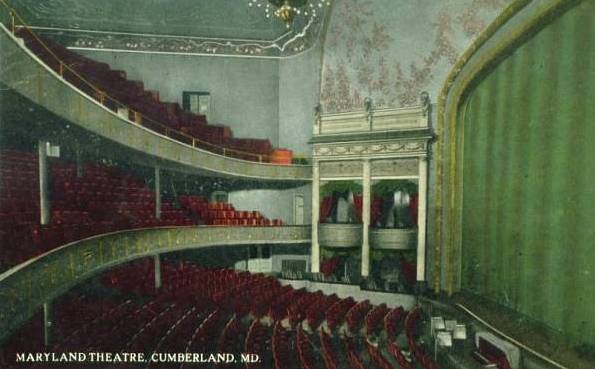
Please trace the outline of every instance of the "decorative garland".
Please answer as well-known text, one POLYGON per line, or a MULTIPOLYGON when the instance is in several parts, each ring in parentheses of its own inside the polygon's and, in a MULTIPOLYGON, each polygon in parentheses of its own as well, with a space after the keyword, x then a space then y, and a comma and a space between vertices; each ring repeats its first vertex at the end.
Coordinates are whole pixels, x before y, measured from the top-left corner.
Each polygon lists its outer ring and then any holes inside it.
POLYGON ((322 197, 331 196, 335 192, 343 193, 347 193, 350 191, 355 194, 360 194, 364 191, 362 185, 356 182, 352 181, 330 181, 320 187, 320 194, 322 197))
POLYGON ((372 193, 377 196, 384 197, 392 195, 395 192, 399 191, 412 195, 410 194, 418 193, 418 187, 417 183, 409 180, 397 179, 391 180, 384 180, 380 181, 372 186, 372 193))

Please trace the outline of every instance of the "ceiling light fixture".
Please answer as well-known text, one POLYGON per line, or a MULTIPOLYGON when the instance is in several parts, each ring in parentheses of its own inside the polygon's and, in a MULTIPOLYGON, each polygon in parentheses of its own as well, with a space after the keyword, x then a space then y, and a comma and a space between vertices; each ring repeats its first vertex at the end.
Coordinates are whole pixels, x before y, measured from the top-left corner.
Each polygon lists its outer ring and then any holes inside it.
POLYGON ((274 16, 282 20, 286 25, 288 29, 291 25, 296 17, 303 17, 307 19, 317 17, 321 10, 325 6, 330 6, 331 0, 252 0, 248 0, 248 6, 251 7, 264 9, 266 19, 274 16))

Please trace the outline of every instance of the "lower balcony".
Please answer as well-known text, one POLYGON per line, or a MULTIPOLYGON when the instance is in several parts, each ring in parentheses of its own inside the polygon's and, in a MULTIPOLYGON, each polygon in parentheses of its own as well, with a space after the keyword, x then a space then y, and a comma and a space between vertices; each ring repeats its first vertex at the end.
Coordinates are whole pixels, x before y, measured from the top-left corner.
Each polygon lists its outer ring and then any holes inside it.
POLYGON ((417 229, 380 228, 370 230, 370 243, 371 247, 377 249, 400 250, 416 249, 417 239, 417 229))
POLYGON ((361 247, 362 243, 362 224, 346 224, 324 223, 319 225, 319 244, 325 247, 332 248, 346 248, 361 247))

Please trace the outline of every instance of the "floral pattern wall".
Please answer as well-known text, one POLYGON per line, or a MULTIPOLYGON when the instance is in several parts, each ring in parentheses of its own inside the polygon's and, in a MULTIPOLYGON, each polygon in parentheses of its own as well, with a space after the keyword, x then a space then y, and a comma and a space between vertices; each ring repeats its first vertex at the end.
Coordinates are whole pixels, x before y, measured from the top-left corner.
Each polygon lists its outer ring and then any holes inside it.
POLYGON ((337 112, 362 109, 364 97, 371 96, 375 108, 417 105, 421 91, 428 91, 434 102, 450 69, 460 55, 492 20, 509 4, 512 0, 335 0, 325 41, 321 89, 321 104, 324 112, 337 112))

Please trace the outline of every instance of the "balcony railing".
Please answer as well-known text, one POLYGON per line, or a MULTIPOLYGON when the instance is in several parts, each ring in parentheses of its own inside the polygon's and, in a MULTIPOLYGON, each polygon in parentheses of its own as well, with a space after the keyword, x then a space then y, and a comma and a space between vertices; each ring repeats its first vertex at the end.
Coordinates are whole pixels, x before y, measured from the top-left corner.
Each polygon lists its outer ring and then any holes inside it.
POLYGON ((138 258, 161 253, 200 248, 258 244, 305 244, 311 241, 311 226, 255 227, 193 227, 172 227, 130 230, 100 235, 71 243, 23 263, 0 275, 0 343, 24 322, 31 318, 43 304, 49 302, 78 283, 111 267, 138 258))

